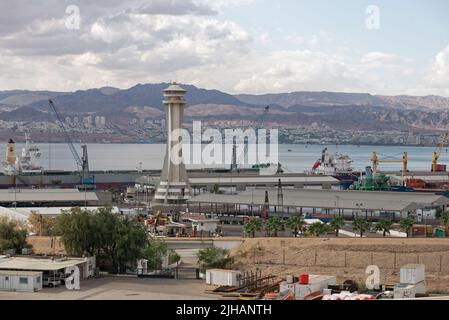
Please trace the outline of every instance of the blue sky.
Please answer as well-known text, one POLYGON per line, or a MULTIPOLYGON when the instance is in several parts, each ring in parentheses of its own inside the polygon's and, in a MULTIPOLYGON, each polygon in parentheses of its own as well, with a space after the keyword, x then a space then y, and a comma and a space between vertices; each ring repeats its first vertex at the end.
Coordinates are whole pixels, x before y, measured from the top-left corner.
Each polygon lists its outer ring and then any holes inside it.
POLYGON ((150 83, 175 80, 210 89, 216 89, 231 93, 252 93, 256 94, 298 91, 324 91, 363 92, 386 95, 449 95, 449 0, 187 0, 40 0, 17 0, 13 2, 0 1, 0 89, 30 89, 70 91, 104 86, 129 87, 139 83, 150 83), (367 7, 375 5, 379 11, 379 30, 371 30, 366 27, 367 7))
POLYGON ((284 36, 295 32, 307 39, 322 31, 330 32, 337 40, 350 45, 355 49, 366 52, 373 51, 383 51, 413 58, 422 63, 427 62, 434 57, 436 52, 445 48, 449 41, 449 0, 412 0, 408 1, 400 0, 304 0, 257 0, 252 3, 239 7, 229 8, 220 15, 225 19, 234 20, 245 28, 254 32, 268 32, 274 40, 272 45, 279 48, 294 49, 295 45, 286 41, 284 36), (374 31, 366 29, 365 22, 367 17, 366 8, 370 5, 377 5, 380 10, 380 29, 374 31))

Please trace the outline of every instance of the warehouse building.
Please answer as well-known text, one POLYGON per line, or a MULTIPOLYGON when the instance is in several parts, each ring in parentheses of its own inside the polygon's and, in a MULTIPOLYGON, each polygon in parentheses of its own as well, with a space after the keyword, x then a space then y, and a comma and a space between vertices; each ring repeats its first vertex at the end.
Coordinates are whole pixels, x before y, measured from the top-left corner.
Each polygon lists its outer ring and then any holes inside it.
POLYGON ((44 207, 65 206, 69 207, 78 206, 97 206, 102 204, 96 192, 83 192, 76 189, 4 189, 0 191, 0 206, 5 207, 44 207))
POLYGON ((357 191, 325 190, 287 189, 282 190, 282 199, 280 204, 278 189, 267 189, 262 188, 246 190, 235 195, 209 194, 204 194, 194 197, 187 202, 199 212, 213 212, 225 214, 231 213, 256 215, 262 212, 264 208, 269 208, 268 212, 287 216, 294 213, 317 215, 326 215, 339 214, 347 216, 364 215, 372 217, 388 216, 394 218, 398 218, 409 215, 416 216, 418 220, 426 213, 433 212, 433 216, 426 215, 426 218, 434 218, 434 214, 438 208, 446 209, 449 204, 449 198, 443 196, 430 193, 404 192, 379 192, 357 191))

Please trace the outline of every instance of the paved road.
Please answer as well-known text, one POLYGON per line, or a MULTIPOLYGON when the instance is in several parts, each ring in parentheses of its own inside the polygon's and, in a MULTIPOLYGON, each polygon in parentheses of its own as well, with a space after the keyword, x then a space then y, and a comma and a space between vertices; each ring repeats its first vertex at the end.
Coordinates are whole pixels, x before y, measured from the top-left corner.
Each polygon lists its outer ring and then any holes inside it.
POLYGON ((105 277, 105 278, 85 280, 81 282, 81 290, 77 291, 68 291, 65 287, 61 286, 56 288, 45 288, 41 291, 32 293, 26 292, 0 292, 0 300, 5 300, 9 299, 16 300, 83 300, 111 300, 115 299, 126 300, 183 300, 187 299, 200 300, 218 299, 220 297, 204 293, 207 287, 204 281, 198 280, 151 279, 130 277, 105 277))

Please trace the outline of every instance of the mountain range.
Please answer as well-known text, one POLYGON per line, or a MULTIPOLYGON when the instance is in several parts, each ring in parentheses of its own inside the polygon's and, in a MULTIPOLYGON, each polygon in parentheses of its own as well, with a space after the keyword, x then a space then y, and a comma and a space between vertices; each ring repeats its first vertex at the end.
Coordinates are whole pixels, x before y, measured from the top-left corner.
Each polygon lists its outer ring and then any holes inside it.
MULTIPOLYGON (((298 125, 305 126, 315 123, 329 126, 338 129, 371 130, 404 129, 445 130, 449 124, 449 98, 438 96, 384 96, 365 93, 317 92, 301 92, 255 95, 246 94, 232 95, 216 90, 209 90, 198 88, 192 85, 181 85, 188 91, 187 98, 186 119, 247 120, 262 120, 274 124, 294 126, 298 125), (266 106, 271 106, 267 112, 266 106)), ((168 83, 157 84, 139 84, 127 89, 108 87, 67 92, 12 90, 8 91, 0 91, 0 120, 15 121, 47 121, 50 117, 48 98, 53 100, 63 116, 85 115, 89 114, 102 115, 117 121, 130 118, 152 119, 165 117, 162 101, 162 91, 167 87, 168 83)))

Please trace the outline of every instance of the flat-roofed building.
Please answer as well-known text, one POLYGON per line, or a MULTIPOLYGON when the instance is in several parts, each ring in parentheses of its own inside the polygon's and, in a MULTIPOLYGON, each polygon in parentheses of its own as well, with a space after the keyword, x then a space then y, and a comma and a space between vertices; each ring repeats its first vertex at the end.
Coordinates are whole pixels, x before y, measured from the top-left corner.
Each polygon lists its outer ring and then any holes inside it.
POLYGON ((449 204, 449 198, 444 196, 431 193, 405 192, 381 192, 359 191, 321 190, 293 189, 283 189, 282 205, 278 205, 278 190, 274 188, 260 188, 247 190, 234 195, 208 194, 202 194, 192 198, 188 203, 193 206, 202 207, 207 211, 216 211, 218 204, 222 213, 237 212, 245 211, 250 213, 257 214, 261 212, 263 207, 267 205, 266 200, 266 191, 268 196, 268 204, 271 212, 287 214, 292 213, 332 214, 378 216, 382 214, 391 214, 395 216, 417 215, 424 210, 441 208, 444 210, 449 204))
POLYGON ((43 257, 36 257, 32 256, 28 257, 24 257, 12 256, 14 257, 3 256, 0 260, 0 271, 35 271, 42 272, 44 276, 51 277, 64 276, 66 273, 66 269, 75 266, 79 267, 80 273, 80 278, 85 279, 94 276, 96 261, 95 257, 79 258, 71 258, 73 257, 65 258, 56 258, 52 259, 43 257))

